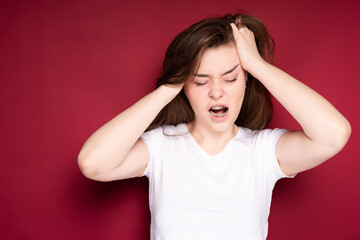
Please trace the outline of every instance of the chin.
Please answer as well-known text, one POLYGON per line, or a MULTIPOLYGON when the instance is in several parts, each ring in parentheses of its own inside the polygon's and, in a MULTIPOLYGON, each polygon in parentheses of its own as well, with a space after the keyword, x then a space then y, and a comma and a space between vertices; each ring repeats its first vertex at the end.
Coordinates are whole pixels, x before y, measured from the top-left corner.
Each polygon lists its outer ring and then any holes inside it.
POLYGON ((229 129, 233 129, 235 120, 233 121, 229 119, 225 120, 227 121, 219 122, 211 122, 210 125, 213 131, 218 132, 225 132, 231 130, 229 129))

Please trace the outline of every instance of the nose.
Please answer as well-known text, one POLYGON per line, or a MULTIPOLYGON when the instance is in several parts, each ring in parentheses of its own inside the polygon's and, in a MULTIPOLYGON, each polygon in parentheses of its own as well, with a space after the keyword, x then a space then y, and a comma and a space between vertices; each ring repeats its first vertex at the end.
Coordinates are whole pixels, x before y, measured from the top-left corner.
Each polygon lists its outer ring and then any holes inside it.
POLYGON ((209 95, 211 98, 218 99, 222 97, 224 93, 223 86, 222 88, 221 84, 217 83, 213 83, 211 86, 211 87, 209 91, 209 95))

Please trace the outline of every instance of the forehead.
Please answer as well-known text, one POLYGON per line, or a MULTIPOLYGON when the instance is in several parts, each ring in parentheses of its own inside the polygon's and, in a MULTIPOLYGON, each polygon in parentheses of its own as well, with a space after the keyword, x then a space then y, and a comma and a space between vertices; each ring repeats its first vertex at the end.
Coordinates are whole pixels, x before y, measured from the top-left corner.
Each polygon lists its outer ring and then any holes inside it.
POLYGON ((197 73, 200 74, 217 75, 222 73, 228 70, 232 67, 239 63, 239 59, 234 44, 223 45, 215 48, 210 48, 206 49, 200 59, 199 66, 197 73))

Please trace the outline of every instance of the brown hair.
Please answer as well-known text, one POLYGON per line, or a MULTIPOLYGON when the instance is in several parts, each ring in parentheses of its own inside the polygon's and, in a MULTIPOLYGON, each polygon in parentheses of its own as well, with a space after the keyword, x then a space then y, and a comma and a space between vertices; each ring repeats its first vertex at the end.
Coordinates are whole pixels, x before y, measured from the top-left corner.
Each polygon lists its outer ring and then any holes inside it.
MULTIPOLYGON (((167 49, 163 65, 162 74, 157 82, 156 87, 163 85, 181 84, 185 82, 194 75, 198 68, 201 56, 206 49, 216 47, 230 43, 234 41, 230 23, 235 23, 238 27, 245 26, 254 33, 257 48, 263 59, 270 63, 273 63, 273 54, 274 42, 263 23, 258 19, 248 15, 238 13, 234 15, 228 14, 224 16, 208 18, 192 25, 188 28, 177 35, 167 49)), ((263 129, 270 122, 272 115, 272 104, 267 89, 254 77, 248 74, 247 85, 243 102, 240 113, 235 122, 236 125, 253 129, 263 129)), ((187 123, 194 120, 194 113, 187 98, 183 88, 178 95, 168 104, 159 113, 147 130, 153 129, 162 125, 176 125, 182 123, 187 123)))

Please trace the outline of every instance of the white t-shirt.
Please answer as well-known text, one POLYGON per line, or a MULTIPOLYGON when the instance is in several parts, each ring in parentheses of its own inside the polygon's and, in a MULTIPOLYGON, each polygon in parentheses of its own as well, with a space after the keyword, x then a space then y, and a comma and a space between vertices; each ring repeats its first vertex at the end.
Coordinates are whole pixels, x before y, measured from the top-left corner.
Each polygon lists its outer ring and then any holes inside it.
POLYGON ((145 133, 140 137, 145 141, 150 153, 150 158, 146 170, 142 176, 147 176, 149 180, 149 202, 151 214, 151 240, 223 240, 238 239, 255 240, 266 239, 268 228, 268 219, 273 187, 280 178, 296 176, 288 176, 281 172, 275 153, 276 144, 279 138, 286 130, 280 129, 255 131, 240 127, 238 133, 226 146, 222 152, 214 156, 210 155, 201 148, 188 131, 186 124, 180 124, 176 126, 163 126, 145 133))

